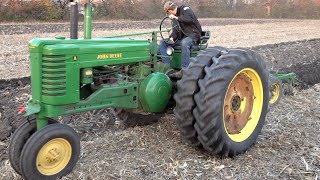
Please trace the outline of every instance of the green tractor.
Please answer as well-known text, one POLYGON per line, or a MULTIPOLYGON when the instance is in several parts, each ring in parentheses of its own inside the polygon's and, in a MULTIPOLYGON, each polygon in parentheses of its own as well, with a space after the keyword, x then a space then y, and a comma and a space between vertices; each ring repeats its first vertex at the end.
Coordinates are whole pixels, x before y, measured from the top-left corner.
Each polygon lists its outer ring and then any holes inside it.
POLYGON ((92 28, 92 6, 89 2, 85 7, 84 38, 77 38, 77 4, 72 3, 72 10, 71 33, 71 38, 59 37, 48 39, 33 39, 29 44, 31 71, 31 77, 32 97, 25 108, 19 110, 25 117, 33 115, 36 119, 26 121, 15 131, 11 138, 9 149, 9 159, 14 170, 25 179, 55 179, 70 173, 78 160, 80 152, 80 138, 74 129, 66 125, 58 123, 54 118, 63 115, 105 108, 115 108, 117 113, 126 112, 135 113, 140 112, 154 114, 163 112, 173 104, 177 124, 182 136, 193 146, 206 149, 208 152, 225 156, 233 156, 244 152, 254 143, 262 129, 269 105, 269 73, 261 56, 249 49, 229 49, 221 47, 207 48, 210 32, 203 32, 201 43, 192 50, 192 60, 189 66, 182 70, 183 74, 182 79, 172 79, 167 74, 173 70, 181 69, 180 55, 181 51, 177 49, 167 49, 171 52, 172 64, 164 64, 159 60, 158 49, 158 36, 167 33, 166 28, 158 31, 111 37, 91 38, 92 28), (135 39, 127 36, 135 36, 141 34, 151 34, 151 39, 135 39))

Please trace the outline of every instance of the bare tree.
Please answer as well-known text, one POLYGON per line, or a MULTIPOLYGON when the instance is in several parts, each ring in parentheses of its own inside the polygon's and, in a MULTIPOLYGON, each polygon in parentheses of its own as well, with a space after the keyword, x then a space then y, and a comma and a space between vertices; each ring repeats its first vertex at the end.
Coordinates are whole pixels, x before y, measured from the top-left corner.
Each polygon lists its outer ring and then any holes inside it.
POLYGON ((69 2, 69 0, 53 0, 54 3, 60 8, 64 10, 66 7, 66 6, 69 2))

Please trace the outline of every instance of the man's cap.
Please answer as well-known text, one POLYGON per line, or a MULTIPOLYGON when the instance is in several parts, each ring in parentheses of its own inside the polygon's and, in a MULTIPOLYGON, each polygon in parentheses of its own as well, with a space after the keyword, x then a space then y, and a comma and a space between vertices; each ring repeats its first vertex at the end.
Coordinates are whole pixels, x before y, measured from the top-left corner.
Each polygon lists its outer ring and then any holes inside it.
POLYGON ((164 11, 166 12, 175 4, 171 1, 169 1, 165 3, 164 6, 164 11))

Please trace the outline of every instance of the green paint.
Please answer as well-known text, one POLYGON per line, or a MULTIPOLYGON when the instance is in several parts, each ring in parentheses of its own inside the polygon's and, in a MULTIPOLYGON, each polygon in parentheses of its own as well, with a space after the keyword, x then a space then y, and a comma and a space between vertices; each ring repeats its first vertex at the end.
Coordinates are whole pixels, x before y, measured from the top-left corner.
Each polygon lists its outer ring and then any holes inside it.
POLYGON ((37 126, 37 130, 39 130, 45 127, 48 123, 48 122, 47 118, 37 118, 36 125, 37 126))
POLYGON ((85 6, 84 23, 84 39, 91 39, 92 37, 92 4, 90 3, 86 3, 85 6))
POLYGON ((126 84, 120 84, 116 86, 105 85, 101 85, 96 91, 86 98, 73 104, 65 104, 56 105, 44 104, 44 109, 43 113, 47 117, 53 118, 61 115, 76 113, 92 110, 100 109, 104 108, 117 107, 131 109, 137 109, 139 104, 138 103, 138 83, 128 83, 126 84))
POLYGON ((274 76, 283 81, 285 81, 294 86, 295 85, 299 84, 298 83, 297 75, 294 73, 270 73, 274 76))
MULTIPOLYGON (((171 68, 180 69, 181 65, 180 59, 181 55, 181 51, 175 51, 173 55, 173 60, 171 65, 162 63, 158 54, 158 39, 159 31, 145 32, 98 38, 92 38, 92 5, 88 3, 85 7, 84 30, 84 38, 74 39, 62 37, 35 39, 29 42, 31 73, 32 97, 26 108, 26 116, 35 114, 37 121, 37 129, 40 129, 47 125, 48 119, 63 115, 105 108, 116 107, 142 111, 147 112, 160 112, 164 110, 169 100, 172 96, 173 88, 173 84, 166 74, 171 68), (134 39, 130 36, 145 35, 147 34, 151 35, 151 39, 134 39)), ((192 51, 191 56, 195 56, 199 51, 192 51)))
POLYGON ((171 60, 171 64, 170 64, 172 68, 176 69, 180 69, 181 67, 181 51, 177 50, 175 51, 174 52, 171 60))
POLYGON ((81 83, 84 84, 89 84, 93 83, 93 69, 91 68, 85 68, 81 69, 81 83))
POLYGON ((172 83, 170 79, 165 74, 161 73, 151 73, 141 84, 139 90, 140 103, 142 104, 143 109, 147 112, 159 112, 163 111, 167 104, 172 93, 172 83))
POLYGON ((26 117, 33 114, 39 113, 41 109, 41 107, 40 103, 34 100, 30 99, 27 104, 26 108, 24 109, 26 109, 26 113, 22 115, 26 117))

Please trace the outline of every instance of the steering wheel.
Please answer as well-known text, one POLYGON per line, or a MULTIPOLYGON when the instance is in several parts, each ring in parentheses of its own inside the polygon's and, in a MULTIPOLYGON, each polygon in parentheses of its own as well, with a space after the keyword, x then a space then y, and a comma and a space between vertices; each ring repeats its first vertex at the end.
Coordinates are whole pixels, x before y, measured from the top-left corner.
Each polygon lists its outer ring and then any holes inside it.
POLYGON ((161 22, 160 25, 160 35, 163 41, 167 44, 175 44, 178 39, 178 38, 173 42, 169 40, 169 37, 170 35, 174 30, 180 32, 180 27, 178 21, 175 19, 171 19, 168 17, 164 17, 161 22))

